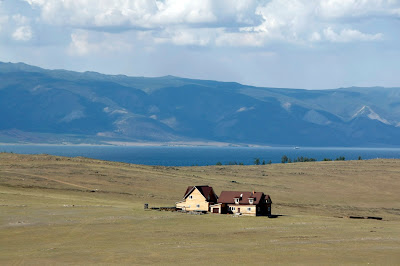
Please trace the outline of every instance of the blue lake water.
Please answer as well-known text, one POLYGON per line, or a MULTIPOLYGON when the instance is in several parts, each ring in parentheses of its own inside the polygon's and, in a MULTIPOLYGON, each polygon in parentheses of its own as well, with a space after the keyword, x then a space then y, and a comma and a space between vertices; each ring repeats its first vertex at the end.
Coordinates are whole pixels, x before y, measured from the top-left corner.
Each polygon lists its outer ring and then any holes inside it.
POLYGON ((79 146, 57 145, 0 145, 0 152, 9 152, 25 154, 47 154, 72 157, 80 156, 97 159, 130 163, 138 164, 171 166, 214 165, 218 162, 225 164, 232 162, 243 163, 247 165, 253 164, 255 158, 259 158, 267 162, 270 160, 274 163, 280 163, 283 155, 286 155, 292 159, 302 156, 316 159, 319 161, 325 158, 335 159, 340 156, 344 156, 348 160, 357 160, 360 155, 364 159, 387 158, 400 158, 400 148, 323 148, 301 147, 299 150, 292 147, 187 147, 172 147, 168 146, 154 147, 110 146, 79 146))

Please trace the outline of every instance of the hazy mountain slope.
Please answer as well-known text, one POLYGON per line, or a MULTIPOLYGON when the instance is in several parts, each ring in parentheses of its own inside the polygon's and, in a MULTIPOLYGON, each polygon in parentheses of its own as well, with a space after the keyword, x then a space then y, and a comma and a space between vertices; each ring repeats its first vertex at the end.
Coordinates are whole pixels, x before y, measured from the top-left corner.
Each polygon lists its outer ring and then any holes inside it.
POLYGON ((378 112, 387 117, 395 122, 399 122, 400 106, 400 88, 385 88, 381 87, 365 88, 357 88, 353 87, 349 88, 332 90, 293 90, 283 89, 259 88, 244 88, 240 91, 244 94, 263 100, 271 97, 278 98, 283 105, 297 104, 317 110, 323 110, 341 117, 346 120, 350 120, 355 113, 364 106, 369 106, 378 112))
POLYGON ((111 125, 112 121, 106 117, 102 117, 103 109, 102 104, 65 89, 54 80, 48 79, 44 80, 45 77, 41 74, 35 73, 26 73, 21 76, 15 73, 0 74, 0 79, 9 85, 0 89, 0 95, 0 129, 4 130, 14 128, 25 131, 56 133, 69 133, 94 134, 103 127, 107 127, 111 125), (12 79, 17 81, 13 84, 12 79))
POLYGON ((2 82, 0 92, 0 110, 1 114, 0 121, 0 130, 15 129, 28 132, 63 134, 80 134, 94 136, 98 135, 103 136, 123 138, 133 138, 151 140, 168 140, 172 137, 170 128, 161 123, 153 120, 143 115, 146 111, 146 95, 143 91, 125 87, 109 82, 67 81, 50 77, 42 73, 34 72, 11 72, 0 74, 2 82))
POLYGON ((113 140, 136 141, 171 141, 208 140, 238 143, 252 143, 274 145, 350 146, 355 145, 400 145, 400 88, 354 88, 331 90, 302 90, 252 87, 235 83, 188 79, 169 76, 157 78, 129 77, 121 75, 105 75, 93 72, 81 73, 63 70, 47 70, 23 64, 0 63, 0 141, 34 141, 43 142, 47 138, 52 142, 60 142, 68 136, 80 136, 78 142, 87 139, 94 141, 113 140))

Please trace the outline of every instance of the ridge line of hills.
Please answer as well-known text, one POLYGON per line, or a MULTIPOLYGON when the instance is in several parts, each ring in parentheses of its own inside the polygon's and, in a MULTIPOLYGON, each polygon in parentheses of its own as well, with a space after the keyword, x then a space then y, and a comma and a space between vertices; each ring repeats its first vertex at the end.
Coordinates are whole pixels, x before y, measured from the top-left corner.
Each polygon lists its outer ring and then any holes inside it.
POLYGON ((23 143, 104 143, 112 141, 133 142, 182 142, 205 141, 241 144, 315 146, 396 146, 400 144, 400 88, 369 87, 365 88, 357 87, 323 90, 284 89, 248 86, 233 82, 221 82, 209 80, 199 80, 167 76, 155 78, 133 77, 122 75, 106 75, 94 72, 76 72, 64 70, 48 70, 22 63, 0 63, 0 142, 23 143))

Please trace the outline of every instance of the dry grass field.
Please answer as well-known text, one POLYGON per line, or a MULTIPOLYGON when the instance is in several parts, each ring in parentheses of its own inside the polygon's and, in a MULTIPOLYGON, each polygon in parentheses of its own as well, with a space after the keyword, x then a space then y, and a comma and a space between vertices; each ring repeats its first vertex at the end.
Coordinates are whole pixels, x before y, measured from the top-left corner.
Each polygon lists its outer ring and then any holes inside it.
POLYGON ((250 264, 254 265, 271 264, 359 264, 400 265, 400 160, 380 160, 320 162, 248 166, 168 167, 134 165, 81 158, 69 158, 44 155, 21 155, 0 153, 0 265, 93 264, 250 264), (152 206, 174 206, 175 202, 180 200, 188 185, 212 185, 218 195, 221 190, 251 190, 262 191, 270 195, 273 201, 272 210, 278 218, 256 217, 234 217, 230 215, 193 215, 174 212, 150 211, 143 210, 143 204, 148 202, 152 206), (351 219, 347 216, 379 216, 384 220, 360 219, 351 219))

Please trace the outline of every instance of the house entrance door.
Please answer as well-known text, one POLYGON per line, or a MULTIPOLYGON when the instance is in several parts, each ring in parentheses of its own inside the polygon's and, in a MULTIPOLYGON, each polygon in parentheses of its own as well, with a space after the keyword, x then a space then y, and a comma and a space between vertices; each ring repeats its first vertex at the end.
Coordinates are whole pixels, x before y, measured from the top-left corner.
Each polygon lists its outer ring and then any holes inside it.
POLYGON ((239 207, 237 212, 240 213, 240 209, 239 207))

